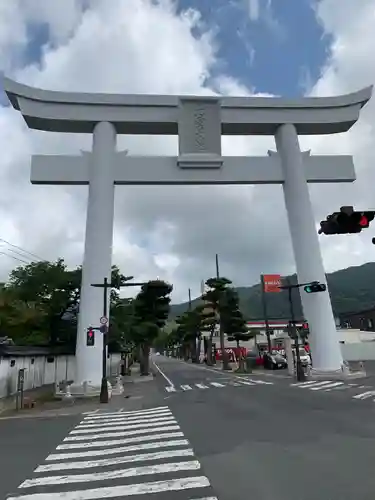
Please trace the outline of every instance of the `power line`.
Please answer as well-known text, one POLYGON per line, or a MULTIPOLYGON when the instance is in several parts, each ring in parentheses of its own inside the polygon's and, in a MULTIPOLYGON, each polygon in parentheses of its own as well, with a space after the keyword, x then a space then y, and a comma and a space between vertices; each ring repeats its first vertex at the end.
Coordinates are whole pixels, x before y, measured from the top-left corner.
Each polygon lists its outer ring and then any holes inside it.
POLYGON ((33 253, 28 251, 21 247, 11 243, 8 241, 2 238, 0 238, 0 242, 1 241, 9 245, 10 246, 18 249, 25 253, 37 258, 37 259, 42 261, 46 261, 46 259, 44 259, 36 254, 33 253))
MULTIPOLYGON (((6 248, 7 253, 8 252, 12 252, 20 256, 25 258, 25 257, 29 258, 25 254, 11 248, 6 248)), ((1 250, 1 246, 0 248, 1 250)))
POLYGON ((28 264, 30 263, 26 261, 18 258, 14 256, 8 254, 4 252, 0 252, 0 254, 7 256, 16 260, 24 263, 28 264))

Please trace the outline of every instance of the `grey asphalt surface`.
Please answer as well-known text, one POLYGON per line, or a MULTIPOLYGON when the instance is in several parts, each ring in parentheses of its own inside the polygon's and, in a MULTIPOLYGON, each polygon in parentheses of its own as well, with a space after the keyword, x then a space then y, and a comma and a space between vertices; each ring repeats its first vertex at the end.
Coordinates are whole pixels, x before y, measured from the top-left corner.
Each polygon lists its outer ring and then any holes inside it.
MULTIPOLYGON (((257 385, 246 387, 235 387, 228 385, 222 388, 183 391, 167 394, 166 401, 192 445, 205 473, 210 480, 219 500, 242 500, 246 498, 257 500, 315 500, 319 498, 330 500, 369 500, 374 498, 375 484, 375 405, 372 400, 358 401, 345 397, 340 392, 324 393, 300 390, 283 383, 279 379, 272 385, 257 385)), ((158 356, 155 360, 161 370, 176 385, 184 384, 207 383, 211 380, 225 380, 233 375, 211 373, 195 366, 158 356)), ((160 375, 157 381, 161 391, 165 391, 166 382, 160 375)))
POLYGON ((254 381, 249 385, 239 385, 235 374, 223 373, 155 355, 154 360, 166 378, 176 386, 189 385, 192 389, 168 393, 165 388, 170 383, 159 373, 154 381, 137 384, 137 397, 132 400, 120 398, 108 408, 101 406, 99 416, 86 416, 87 435, 77 436, 77 426, 84 417, 80 414, 51 418, 0 419, 1 459, 0 499, 27 494, 29 500, 62 499, 65 491, 69 500, 99 498, 140 498, 156 500, 201 500, 209 498, 223 500, 315 500, 319 498, 330 500, 373 500, 375 485, 375 404, 372 399, 357 401, 344 396, 340 391, 329 393, 292 388, 281 378, 252 375, 243 379, 254 381), (139 471, 147 466, 162 468, 188 460, 197 460, 201 468, 194 470, 183 469, 161 473, 139 471), (152 493, 141 488, 161 479, 174 482, 178 491, 170 491, 170 486, 152 493), (199 479, 211 483, 180 490, 180 482, 194 480, 199 479), (112 414, 103 420, 102 412, 136 411, 133 416, 112 414), (164 454, 163 464, 160 457, 146 461, 142 455, 151 453, 164 454), (57 470, 34 472, 36 466, 57 466, 57 470), (31 488, 17 489, 26 478, 34 482, 31 488), (183 444, 167 445, 165 441, 178 438, 186 440, 183 444), (140 457, 133 465, 131 455, 127 465, 122 458, 135 453, 140 457), (130 437, 134 449, 123 450, 124 441, 130 437), (191 448, 190 458, 181 458, 186 447, 191 448), (128 419, 142 422, 135 431, 128 419), (255 379, 272 380, 272 384, 255 383, 255 379), (94 488, 107 488, 110 494, 99 493, 94 488), (62 454, 55 460, 45 458, 51 454, 62 454), (167 438, 166 430, 179 434, 167 438), (175 423, 160 422, 175 417, 175 423), (69 442, 63 441, 73 429, 69 442), (196 383, 208 389, 193 388, 196 383), (153 427, 173 425, 171 429, 153 427), (36 485, 40 478, 48 483, 36 485), (146 439, 135 442, 142 434, 146 439), (58 475, 61 483, 53 483, 58 475), (108 474, 118 474, 111 479, 108 474), (147 441, 155 444, 151 448, 147 441))
POLYGON ((19 485, 22 481, 31 476, 33 471, 39 463, 43 462, 45 458, 62 440, 69 432, 82 418, 80 415, 73 415, 68 417, 54 418, 39 418, 5 419, 0 421, 0 498, 4 499, 10 494, 16 492, 19 485))

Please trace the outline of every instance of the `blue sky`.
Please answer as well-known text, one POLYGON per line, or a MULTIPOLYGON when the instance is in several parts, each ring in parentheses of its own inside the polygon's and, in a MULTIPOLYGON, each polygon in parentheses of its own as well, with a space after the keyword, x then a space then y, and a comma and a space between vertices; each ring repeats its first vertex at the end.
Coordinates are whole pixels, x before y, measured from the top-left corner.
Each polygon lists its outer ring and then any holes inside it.
MULTIPOLYGON (((330 37, 325 36, 314 14, 313 6, 316 0, 177 0, 179 12, 193 8, 199 11, 205 24, 215 29, 217 36, 219 62, 213 75, 225 72, 255 91, 291 97, 303 95, 318 78, 322 67, 329 56, 330 37)), ((29 43, 26 51, 23 55, 23 63, 39 61, 42 45, 48 41, 48 32, 44 25, 34 25, 29 27, 29 43)))
POLYGON ((296 96, 304 94, 306 90, 305 84, 312 85, 319 77, 319 73, 329 54, 330 39, 324 35, 312 8, 316 0, 260 0, 251 3, 257 7, 252 13, 255 18, 250 18, 250 0, 179 0, 179 9, 183 10, 192 7, 200 11, 204 21, 210 25, 218 28, 219 55, 222 62, 222 69, 256 91, 288 96, 296 96))

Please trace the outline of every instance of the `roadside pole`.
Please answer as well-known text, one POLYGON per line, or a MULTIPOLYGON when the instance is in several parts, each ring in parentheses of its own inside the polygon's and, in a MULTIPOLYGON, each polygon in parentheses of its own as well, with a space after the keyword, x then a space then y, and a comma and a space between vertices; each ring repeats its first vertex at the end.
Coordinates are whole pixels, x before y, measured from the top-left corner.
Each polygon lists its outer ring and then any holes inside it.
MULTIPOLYGON (((220 314, 220 310, 218 313, 219 330, 220 336, 220 345, 222 356, 222 367, 223 371, 227 371, 231 368, 229 368, 228 358, 225 349, 225 344, 224 333, 223 329, 220 314)), ((218 254, 215 255, 216 269, 216 278, 218 279, 220 278, 219 263, 218 254)), ((212 345, 211 348, 212 350, 212 345)))
MULTIPOLYGON (((134 286, 141 286, 145 283, 125 283, 121 284, 117 282, 108 282, 108 278, 104 277, 103 283, 90 284, 94 287, 103 288, 103 315, 100 319, 101 325, 99 329, 103 336, 102 365, 102 375, 100 395, 100 403, 108 403, 109 398, 108 391, 107 368, 107 356, 108 334, 109 327, 108 324, 108 290, 115 288, 119 289, 123 287, 134 286)), ((128 277, 124 277, 122 281, 128 281, 133 279, 135 277, 132 276, 128 277)))
POLYGON ((264 276, 262 273, 260 277, 261 279, 261 296, 263 312, 264 319, 266 330, 266 334, 268 347, 268 351, 271 355, 272 348, 270 335, 269 324, 267 306, 267 301, 266 297, 265 284, 264 276))

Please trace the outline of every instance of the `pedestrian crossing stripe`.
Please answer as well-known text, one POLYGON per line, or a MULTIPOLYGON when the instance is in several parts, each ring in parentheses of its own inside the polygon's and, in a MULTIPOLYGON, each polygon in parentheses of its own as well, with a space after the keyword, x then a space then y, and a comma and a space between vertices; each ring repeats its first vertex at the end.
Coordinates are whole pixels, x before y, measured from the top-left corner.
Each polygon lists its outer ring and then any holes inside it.
POLYGON ((267 381, 242 377, 238 376, 235 380, 219 382, 211 381, 213 382, 207 381, 203 383, 183 384, 179 386, 171 385, 165 387, 165 390, 170 393, 174 393, 180 391, 180 390, 186 392, 194 389, 198 389, 203 390, 213 388, 222 388, 230 386, 238 387, 241 386, 271 385, 275 383, 267 381))
POLYGON ((166 406, 152 409, 131 412, 97 413, 86 414, 84 418, 57 447, 55 452, 46 457, 45 462, 36 468, 32 477, 24 480, 15 494, 8 496, 7 500, 92 500, 106 498, 124 498, 162 492, 166 500, 171 499, 178 491, 180 500, 218 500, 213 491, 208 478, 202 474, 201 466, 171 411, 166 406), (121 419, 121 432, 112 432, 117 427, 121 419), (109 427, 111 432, 106 432, 109 427), (85 434, 79 434, 84 430, 85 434))
POLYGON ((353 392, 353 390, 373 389, 351 396, 353 400, 365 400, 371 398, 375 398, 375 391, 373 387, 356 383, 346 383, 342 381, 322 380, 308 380, 310 381, 299 382, 290 384, 291 387, 295 387, 312 391, 320 391, 325 392, 340 391, 344 390, 353 392))

